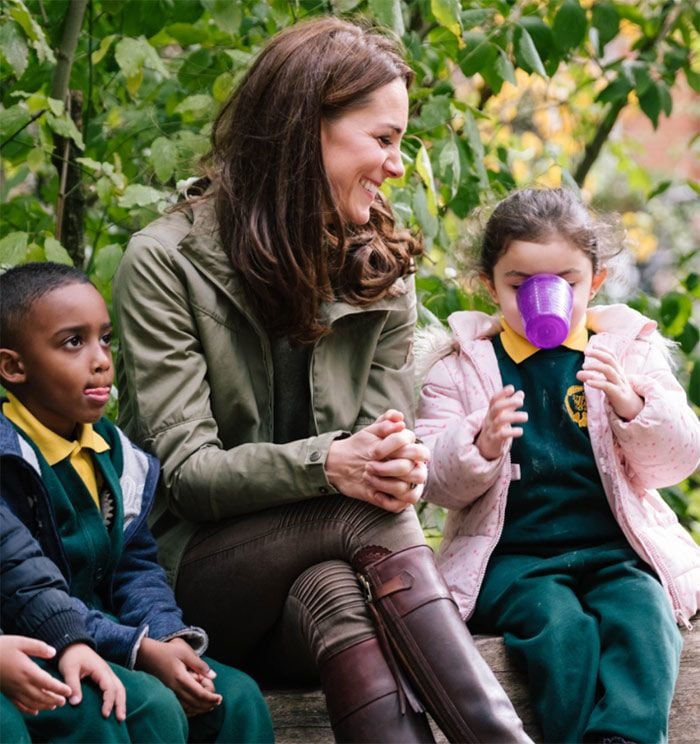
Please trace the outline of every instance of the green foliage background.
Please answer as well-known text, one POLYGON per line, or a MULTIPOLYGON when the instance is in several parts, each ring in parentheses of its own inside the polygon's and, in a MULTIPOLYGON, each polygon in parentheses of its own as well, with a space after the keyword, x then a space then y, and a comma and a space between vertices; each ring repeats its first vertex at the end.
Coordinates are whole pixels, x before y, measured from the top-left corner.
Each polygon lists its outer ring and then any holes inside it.
MULTIPOLYGON (((212 117, 267 38, 300 18, 321 13, 367 17, 400 35, 418 79, 411 93, 411 117, 404 145, 406 175, 386 188, 401 219, 424 235, 426 251, 418 276, 423 322, 445 319, 454 309, 489 308, 487 300, 467 282, 468 244, 479 229, 473 215, 517 187, 533 184, 571 186, 596 208, 620 211, 636 242, 613 300, 628 302, 659 321, 661 330, 679 343, 679 376, 693 404, 700 407, 700 361, 697 299, 700 295, 698 183, 669 173, 652 173, 639 165, 635 145, 620 133, 619 121, 627 112, 639 112, 655 126, 672 114, 677 91, 700 92, 700 10, 692 0, 593 1, 453 0, 269 0, 6 0, 0 7, 0 117, 1 171, 0 264, 5 267, 36 259, 72 262, 85 269, 111 306, 111 281, 130 235, 172 203, 177 187, 196 173, 196 161, 207 149, 212 117)), ((663 493, 700 542, 700 479, 696 476, 663 493)), ((444 514, 427 508, 422 514, 426 530, 439 535, 444 514)), ((697 155, 697 137, 683 144, 697 155)))

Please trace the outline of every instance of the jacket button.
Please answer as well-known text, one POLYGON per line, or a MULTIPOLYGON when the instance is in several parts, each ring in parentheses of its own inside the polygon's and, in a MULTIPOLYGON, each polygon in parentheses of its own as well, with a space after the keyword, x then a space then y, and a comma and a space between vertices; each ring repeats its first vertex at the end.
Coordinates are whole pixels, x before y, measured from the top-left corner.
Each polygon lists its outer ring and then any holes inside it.
POLYGON ((319 493, 322 495, 326 495, 329 493, 329 489, 325 487, 319 487, 319 493))
POLYGON ((310 454, 309 458, 311 462, 316 462, 321 459, 322 456, 320 451, 314 451, 310 454))

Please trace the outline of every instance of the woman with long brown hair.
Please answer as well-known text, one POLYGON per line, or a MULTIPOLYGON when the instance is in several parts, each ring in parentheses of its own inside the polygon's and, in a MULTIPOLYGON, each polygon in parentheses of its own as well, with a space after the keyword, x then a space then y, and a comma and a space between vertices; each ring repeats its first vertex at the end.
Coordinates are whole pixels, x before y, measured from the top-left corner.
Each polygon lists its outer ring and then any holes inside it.
POLYGON ((417 241, 397 225, 380 188, 385 179, 403 175, 400 145, 408 120, 408 88, 413 76, 391 38, 352 23, 327 18, 295 25, 272 38, 217 117, 200 191, 133 237, 119 271, 114 296, 121 329, 120 414, 127 431, 162 460, 163 482, 154 527, 165 566, 187 619, 208 629, 215 654, 265 677, 297 679, 319 674, 338 741, 432 741, 424 706, 453 741, 528 741, 511 704, 477 651, 426 546, 413 506, 420 497, 427 475, 427 452, 411 431, 413 375, 411 345, 416 316, 413 259, 421 251, 417 241))

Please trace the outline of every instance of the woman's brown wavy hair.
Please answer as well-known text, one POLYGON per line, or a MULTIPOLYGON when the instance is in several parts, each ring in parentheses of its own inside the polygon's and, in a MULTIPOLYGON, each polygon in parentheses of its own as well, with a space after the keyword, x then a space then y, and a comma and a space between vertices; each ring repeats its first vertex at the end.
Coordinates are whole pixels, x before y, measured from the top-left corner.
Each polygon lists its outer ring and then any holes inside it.
POLYGON ((275 36, 261 53, 216 118, 212 134, 212 149, 204 161, 214 180, 217 215, 223 244, 240 276, 254 311, 272 336, 286 336, 295 344, 311 344, 330 330, 321 316, 321 302, 339 299, 355 305, 367 305, 387 295, 396 279, 413 271, 413 256, 420 253, 419 242, 406 230, 397 228, 390 206, 381 194, 375 199, 368 224, 359 226, 343 224, 322 165, 321 122, 336 119, 349 110, 365 105, 374 91, 400 77, 409 87, 414 75, 402 58, 397 44, 382 33, 334 18, 324 18, 296 24, 275 36))

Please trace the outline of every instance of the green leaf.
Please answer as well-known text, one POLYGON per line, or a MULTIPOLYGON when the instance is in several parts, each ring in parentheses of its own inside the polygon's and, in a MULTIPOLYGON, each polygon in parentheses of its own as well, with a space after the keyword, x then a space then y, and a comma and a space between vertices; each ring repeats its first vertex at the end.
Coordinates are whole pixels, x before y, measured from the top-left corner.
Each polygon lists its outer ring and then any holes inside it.
POLYGON ((454 138, 452 136, 441 150, 439 158, 439 165, 440 171, 445 182, 450 187, 450 199, 454 197, 459 187, 461 175, 459 150, 454 138))
POLYGON ((696 72, 689 67, 685 67, 685 77, 688 82, 688 84, 696 93, 700 93, 700 72, 696 72))
POLYGON ((430 5, 432 12, 439 24, 452 32, 456 36, 460 38, 462 31, 459 0, 431 0, 430 5))
POLYGON ((587 25, 586 15, 577 0, 564 0, 555 16, 552 28, 554 42, 561 51, 566 52, 578 46, 583 40, 585 36, 587 25))
POLYGON ((36 147, 29 151, 26 157, 26 162, 32 173, 38 173, 45 163, 45 154, 42 147, 36 147))
POLYGON ((424 236, 431 239, 437 235, 439 227, 437 217, 428 197, 428 193, 422 184, 418 184, 414 193, 413 206, 414 214, 424 236))
POLYGON ((700 332, 696 326, 691 321, 685 324, 682 332, 673 339, 678 342, 682 351, 686 356, 691 354, 697 345, 700 338, 700 332))
POLYGON ((19 131, 30 121, 31 117, 24 106, 18 104, 6 109, 0 109, 0 139, 3 141, 19 131))
POLYGON ((164 137, 159 137, 152 143, 150 159, 160 183, 166 183, 171 177, 175 169, 177 160, 177 148, 174 142, 164 137))
POLYGON ((692 314, 692 301, 687 295, 672 291, 662 297, 660 311, 660 318, 664 333, 673 338, 677 337, 682 331, 692 314))
POLYGON ((60 117, 53 116, 52 114, 46 113, 46 122, 51 130, 62 137, 71 139, 81 151, 85 149, 83 138, 72 119, 66 114, 60 117))
POLYGON ((465 115, 464 131, 472 156, 472 160, 477 174, 482 187, 488 186, 488 176, 483 162, 484 156, 484 149, 479 130, 473 115, 467 111, 465 115))
POLYGON ((670 186, 672 185, 672 181, 668 180, 662 180, 651 190, 647 196, 647 200, 650 200, 655 197, 667 191, 670 186))
POLYGON ((530 34, 524 28, 520 27, 520 31, 517 44, 518 50, 524 60, 531 70, 537 73, 544 78, 548 78, 541 59, 530 34))
POLYGON ((131 184, 125 189, 123 194, 118 201, 119 206, 128 209, 139 206, 140 207, 157 204, 166 200, 166 195, 157 189, 141 184, 131 184))
POLYGON ((688 396, 691 402, 696 406, 700 406, 700 361, 695 361, 690 374, 688 389, 688 396))
POLYGON ((515 71, 512 63, 505 52, 499 49, 499 54, 495 64, 495 68, 500 77, 511 84, 516 85, 515 71))
POLYGON ((46 237, 44 244, 44 253, 47 261, 50 261, 67 265, 73 265, 73 261, 69 254, 59 241, 52 237, 46 237))
POLYGON ((596 101, 603 103, 608 103, 620 100, 626 100, 633 87, 626 77, 621 76, 617 78, 598 94, 596 101))
POLYGON ((215 112, 217 107, 215 101, 210 95, 204 94, 195 94, 184 99, 175 107, 174 112, 188 117, 199 119, 209 119, 215 112))
POLYGON ((185 23, 174 23, 165 27, 166 33, 172 38, 184 46, 188 46, 205 42, 209 39, 209 34, 207 30, 185 23))
POLYGON ((11 267, 20 264, 25 258, 27 252, 28 242, 28 234, 25 232, 11 232, 0 240, 0 265, 4 267, 11 267))
POLYGON ((483 68, 488 66, 498 57, 500 49, 494 44, 484 38, 484 39, 471 48, 465 56, 459 59, 459 66, 463 73, 469 78, 476 73, 481 72, 483 68))
POLYGON ((107 53, 113 41, 116 37, 115 33, 102 38, 99 47, 91 54, 91 61, 94 66, 100 63, 107 53))
POLYGON ((212 86, 212 95, 215 101, 222 103, 228 99, 234 87, 235 79, 230 73, 225 72, 218 75, 212 86))
POLYGON ((668 86, 662 81, 658 81, 657 86, 660 97, 662 111, 666 116, 670 116, 673 106, 673 101, 668 86))
POLYGON ((463 28, 468 29, 481 26, 494 15, 494 10, 485 8, 474 8, 461 11, 461 21, 463 28))
POLYGON ((544 60, 556 49, 551 28, 545 24, 543 20, 539 16, 533 15, 525 15, 520 20, 518 26, 516 26, 516 40, 520 29, 524 29, 529 33, 541 59, 544 60))
POLYGON ((643 94, 639 95, 639 100, 640 108, 649 119, 655 129, 657 128, 659 115, 662 109, 662 104, 661 95, 657 84, 652 84, 643 94))
POLYGON ((697 272, 692 272, 683 280, 683 284, 690 294, 696 297, 700 297, 700 276, 697 272))
POLYGON ((420 176, 424 184, 430 189, 434 189, 434 182, 432 168, 428 152, 424 145, 422 143, 416 156, 416 170, 420 176))
POLYGON ((123 254, 122 247, 118 244, 108 244, 100 248, 96 256, 94 263, 94 273, 101 282, 107 283, 112 280, 120 262, 123 254))
POLYGON ((209 12, 216 26, 223 31, 233 36, 239 33, 243 15, 242 3, 229 0, 200 0, 202 4, 209 12))
POLYGON ((592 11, 592 26, 598 30, 600 48, 599 52, 602 53, 602 48, 613 39, 616 37, 619 31, 620 17, 614 5, 608 2, 594 3, 592 11))
POLYGON ((20 78, 23 74, 27 67, 28 61, 28 48, 23 38, 20 34, 16 24, 6 22, 0 26, 0 54, 13 69, 16 78, 20 78))
POLYGON ((65 106, 64 102, 60 100, 47 97, 46 101, 50 111, 54 116, 59 117, 63 116, 65 112, 65 106))
POLYGON ((144 69, 149 69, 167 78, 169 74, 167 69, 155 50, 145 38, 138 38, 125 37, 118 42, 115 48, 115 59, 117 63, 127 80, 127 88, 131 94, 135 95, 139 88, 143 79, 144 69))
POLYGON ((56 60, 53 52, 47 40, 43 30, 27 8, 23 0, 12 0, 12 4, 9 10, 9 16, 18 23, 25 33, 36 53, 39 60, 55 64, 56 60))
POLYGON ((369 0, 369 7, 372 14, 381 24, 394 31, 398 36, 402 36, 405 32, 405 27, 402 12, 402 8, 400 0, 369 0))

